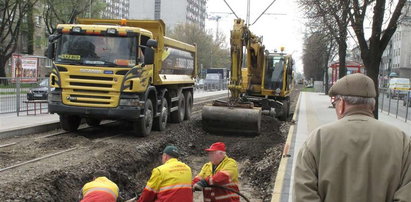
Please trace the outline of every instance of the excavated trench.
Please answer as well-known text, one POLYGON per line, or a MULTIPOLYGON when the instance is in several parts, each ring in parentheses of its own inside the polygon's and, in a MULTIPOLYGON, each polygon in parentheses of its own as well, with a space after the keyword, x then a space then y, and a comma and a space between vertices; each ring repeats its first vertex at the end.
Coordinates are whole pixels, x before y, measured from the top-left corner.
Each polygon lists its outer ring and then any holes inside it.
MULTIPOLYGON (((83 185, 91 180, 93 171, 101 169, 106 170, 111 174, 111 178, 120 188, 121 199, 129 199, 140 194, 154 167, 160 165, 160 153, 165 146, 171 144, 179 147, 183 155, 181 160, 192 167, 193 175, 197 174, 206 160, 206 153, 202 150, 214 142, 219 141, 225 142, 228 150, 227 154, 239 162, 241 190, 251 201, 270 201, 273 185, 289 126, 289 122, 281 122, 274 118, 264 117, 262 121, 262 132, 259 136, 249 137, 232 135, 228 136, 213 135, 202 130, 201 113, 195 113, 191 120, 178 124, 171 124, 165 132, 153 132, 148 138, 137 138, 127 134, 127 129, 121 126, 109 132, 119 134, 119 137, 114 138, 99 142, 88 141, 87 143, 81 143, 81 148, 70 153, 54 157, 50 159, 0 173, 0 201, 76 201, 83 185)), ((196 192, 194 201, 202 201, 201 194, 196 192)), ((88 139, 77 135, 80 140, 88 139)))

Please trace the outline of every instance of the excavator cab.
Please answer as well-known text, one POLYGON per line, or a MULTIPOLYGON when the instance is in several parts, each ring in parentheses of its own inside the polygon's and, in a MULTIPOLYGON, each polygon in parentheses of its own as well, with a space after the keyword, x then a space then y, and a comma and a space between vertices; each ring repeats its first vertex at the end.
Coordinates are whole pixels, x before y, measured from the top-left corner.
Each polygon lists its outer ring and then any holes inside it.
POLYGON ((269 96, 275 96, 286 97, 289 93, 292 87, 293 73, 293 60, 290 55, 287 55, 283 53, 266 53, 266 60, 264 73, 263 88, 263 94, 269 96))
POLYGON ((276 56, 268 55, 267 58, 264 82, 264 89, 269 90, 274 90, 279 89, 281 90, 283 86, 283 82, 284 76, 283 77, 285 61, 284 57, 280 56, 276 56))

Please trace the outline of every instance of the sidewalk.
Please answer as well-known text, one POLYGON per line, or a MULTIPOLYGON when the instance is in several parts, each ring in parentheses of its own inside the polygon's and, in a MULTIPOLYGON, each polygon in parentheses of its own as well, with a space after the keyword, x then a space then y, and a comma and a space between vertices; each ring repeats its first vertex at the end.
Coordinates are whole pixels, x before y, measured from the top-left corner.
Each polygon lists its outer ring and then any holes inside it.
MULTIPOLYGON (((43 125, 48 125, 55 124, 59 122, 59 116, 56 114, 45 114, 29 115, 27 116, 25 112, 21 112, 19 116, 15 113, 0 114, 0 134, 9 131, 13 131, 22 129, 35 127, 43 125)), ((194 91, 194 100, 214 96, 222 95, 227 94, 228 96, 228 90, 222 91, 194 91)))
MULTIPOLYGON (((278 201, 285 202, 292 201, 292 194, 293 189, 292 185, 293 179, 295 161, 299 150, 309 135, 311 131, 320 126, 337 120, 335 110, 334 108, 330 108, 330 98, 324 94, 303 92, 300 95, 298 107, 296 117, 295 115, 296 124, 293 128, 293 130, 289 136, 290 141, 288 154, 290 154, 290 157, 283 158, 280 164, 280 167, 277 175, 277 179, 280 179, 280 183, 276 181, 272 201, 278 201)), ((406 135, 411 135, 411 123, 405 123, 403 119, 399 119, 380 112, 379 115, 379 120, 397 127, 408 134, 406 135)))

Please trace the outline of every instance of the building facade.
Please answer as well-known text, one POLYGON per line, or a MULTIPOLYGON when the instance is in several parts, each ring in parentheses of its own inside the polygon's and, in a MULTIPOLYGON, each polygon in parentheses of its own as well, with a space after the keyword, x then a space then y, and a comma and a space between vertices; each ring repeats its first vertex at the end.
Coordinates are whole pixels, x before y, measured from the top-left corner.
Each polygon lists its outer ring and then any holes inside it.
POLYGON ((125 19, 129 18, 129 16, 130 0, 104 0, 102 1, 106 3, 106 7, 102 14, 101 13, 102 18, 107 19, 125 19))
POLYGON ((203 28, 205 27, 206 11, 206 6, 207 0, 130 0, 129 19, 160 19, 164 21, 167 27, 172 29, 174 27, 178 24, 191 23, 197 24, 203 28))

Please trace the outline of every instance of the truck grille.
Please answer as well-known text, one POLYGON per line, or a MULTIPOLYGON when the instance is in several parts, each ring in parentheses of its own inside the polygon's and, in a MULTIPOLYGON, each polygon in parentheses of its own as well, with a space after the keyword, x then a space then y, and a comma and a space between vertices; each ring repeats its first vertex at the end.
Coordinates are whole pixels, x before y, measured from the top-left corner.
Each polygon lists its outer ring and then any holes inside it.
POLYGON ((92 107, 117 107, 118 103, 119 92, 118 91, 120 83, 114 77, 100 76, 99 77, 95 76, 70 75, 67 81, 68 87, 63 89, 63 99, 65 104, 77 106, 92 107))

